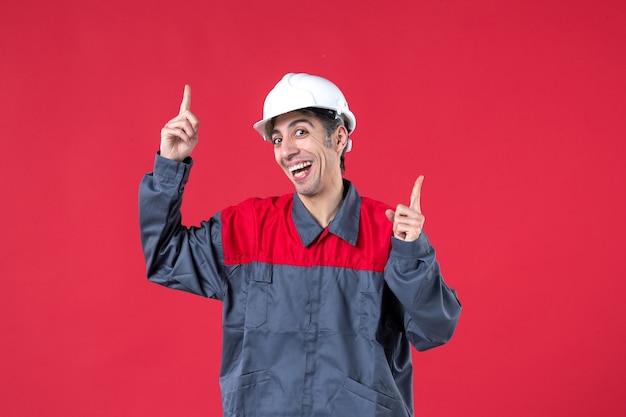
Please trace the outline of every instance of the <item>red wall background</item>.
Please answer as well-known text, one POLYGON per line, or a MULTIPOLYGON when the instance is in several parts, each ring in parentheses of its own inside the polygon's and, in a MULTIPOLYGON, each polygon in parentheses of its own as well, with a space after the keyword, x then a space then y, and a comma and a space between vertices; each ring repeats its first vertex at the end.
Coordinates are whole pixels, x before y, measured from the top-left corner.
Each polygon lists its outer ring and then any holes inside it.
POLYGON ((285 72, 308 72, 332 78, 343 90, 359 120, 346 173, 362 194, 394 204, 407 201, 416 176, 426 175, 421 203, 447 282, 458 290, 465 309, 454 339, 445 347, 414 355, 416 411, 418 416, 622 416, 626 413, 625 306, 626 116, 626 3, 619 0, 576 1, 534 0, 500 2, 491 0, 313 1, 82 1, 4 0, 0 6, 0 171, 2 198, 0 206, 0 416, 218 416, 221 304, 147 283, 139 240, 136 199, 139 179, 152 165, 161 126, 177 113, 184 83, 193 85, 193 110, 202 120, 196 163, 184 204, 185 223, 193 224, 251 195, 265 196, 292 191, 289 183, 274 164, 271 150, 250 127, 260 117, 264 96, 285 72))

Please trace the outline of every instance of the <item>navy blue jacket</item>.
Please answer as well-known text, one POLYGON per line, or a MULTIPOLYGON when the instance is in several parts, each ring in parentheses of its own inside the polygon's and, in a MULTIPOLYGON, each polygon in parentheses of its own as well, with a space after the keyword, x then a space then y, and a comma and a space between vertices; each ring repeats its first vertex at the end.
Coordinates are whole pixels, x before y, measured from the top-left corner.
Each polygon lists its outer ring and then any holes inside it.
POLYGON ((403 242, 392 237, 391 224, 385 216, 386 205, 360 196, 350 182, 344 180, 345 196, 339 211, 327 228, 322 228, 309 213, 296 194, 264 199, 251 199, 225 209, 197 227, 188 228, 181 225, 180 205, 192 162, 178 163, 157 156, 154 171, 143 178, 140 188, 140 227, 149 280, 165 286, 221 300, 223 304, 223 339, 220 383, 225 416, 272 417, 321 416, 413 416, 411 344, 420 351, 446 343, 454 331, 461 309, 455 293, 443 280, 434 250, 424 233, 414 242, 403 242))

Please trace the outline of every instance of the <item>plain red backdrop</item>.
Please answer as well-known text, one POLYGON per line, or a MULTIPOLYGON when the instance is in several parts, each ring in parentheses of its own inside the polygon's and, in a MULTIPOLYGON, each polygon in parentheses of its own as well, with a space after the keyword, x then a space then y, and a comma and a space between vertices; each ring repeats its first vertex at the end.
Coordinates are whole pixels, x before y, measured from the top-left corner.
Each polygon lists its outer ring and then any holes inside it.
POLYGON ((193 85, 192 109, 203 121, 193 174, 185 196, 184 220, 191 225, 244 198, 292 192, 289 183, 274 164, 271 150, 250 127, 260 116, 264 96, 285 72, 308 72, 326 76, 341 86, 358 118, 353 151, 347 158, 347 174, 362 194, 393 204, 407 201, 416 175, 425 174, 422 202, 427 228, 449 284, 458 290, 465 309, 451 344, 414 356, 416 414, 420 416, 622 416, 626 413, 624 263, 626 151, 626 4, 622 1, 451 1, 205 1, 169 2, 158 0, 91 2, 80 1, 6 0, 0 6, 0 170, 2 197, 0 224, 0 416, 216 416, 221 412, 219 386, 221 304, 159 287, 146 281, 137 223, 137 186, 142 175, 151 169, 161 126, 177 112, 184 83, 193 85))

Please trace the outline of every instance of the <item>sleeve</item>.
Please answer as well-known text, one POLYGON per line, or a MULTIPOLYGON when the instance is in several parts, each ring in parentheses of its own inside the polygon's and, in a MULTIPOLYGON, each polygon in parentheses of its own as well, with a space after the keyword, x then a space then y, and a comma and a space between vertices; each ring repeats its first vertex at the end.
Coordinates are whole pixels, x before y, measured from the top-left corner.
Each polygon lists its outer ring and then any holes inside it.
POLYGON ((141 182, 139 190, 139 220, 142 246, 146 263, 147 276, 150 281, 172 288, 211 298, 223 299, 226 289, 226 281, 223 270, 223 255, 221 235, 221 221, 219 213, 207 221, 201 223, 199 227, 185 228, 181 223, 182 216, 180 210, 184 188, 188 180, 193 161, 189 158, 181 163, 164 158, 157 154, 153 172, 145 175, 141 182))
POLYGON ((462 308, 455 291, 447 286, 440 272, 440 267, 435 257, 435 251, 423 231, 418 239, 412 242, 405 242, 392 237, 392 249, 385 270, 385 281, 402 305, 404 309, 404 325, 408 339, 418 351, 423 351, 444 344, 451 338, 459 318, 462 308))

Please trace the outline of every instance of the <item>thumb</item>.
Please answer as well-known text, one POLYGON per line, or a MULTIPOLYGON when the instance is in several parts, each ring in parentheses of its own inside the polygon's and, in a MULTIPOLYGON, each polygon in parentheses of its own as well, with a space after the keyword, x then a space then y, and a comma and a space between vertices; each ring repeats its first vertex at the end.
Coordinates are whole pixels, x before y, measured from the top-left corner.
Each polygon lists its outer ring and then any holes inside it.
POLYGON ((393 222, 395 218, 395 212, 393 210, 389 209, 388 208, 385 212, 385 214, 389 221, 393 222))

